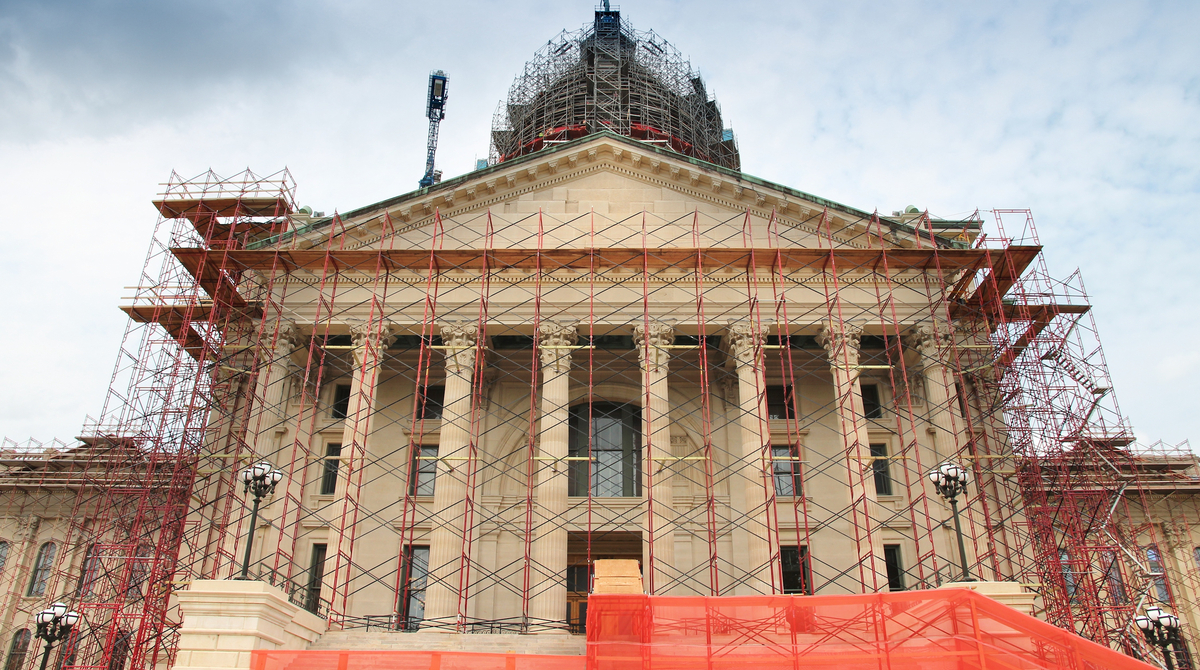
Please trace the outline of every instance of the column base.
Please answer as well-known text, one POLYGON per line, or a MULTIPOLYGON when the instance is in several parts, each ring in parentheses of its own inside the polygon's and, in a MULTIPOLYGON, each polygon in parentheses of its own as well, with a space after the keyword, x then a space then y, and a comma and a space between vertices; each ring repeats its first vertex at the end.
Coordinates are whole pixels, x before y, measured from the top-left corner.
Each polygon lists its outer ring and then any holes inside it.
POLYGON ((1029 616, 1034 616, 1036 594, 1029 592, 1020 584, 1014 582, 1000 581, 960 581, 945 583, 939 588, 963 588, 975 591, 1029 616))

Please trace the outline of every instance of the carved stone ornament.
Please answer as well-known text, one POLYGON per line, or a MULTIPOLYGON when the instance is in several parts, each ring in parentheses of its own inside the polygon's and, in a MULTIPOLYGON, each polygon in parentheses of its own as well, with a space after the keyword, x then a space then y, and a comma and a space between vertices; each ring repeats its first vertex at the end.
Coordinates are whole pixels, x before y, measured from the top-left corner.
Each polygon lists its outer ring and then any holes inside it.
POLYGON ((362 323, 350 326, 355 366, 362 366, 368 352, 372 352, 376 360, 382 357, 382 353, 394 342, 398 334, 397 329, 389 323, 378 324, 362 323))
POLYGON ((476 351, 478 345, 479 331, 478 324, 471 322, 460 323, 450 322, 439 323, 443 346, 450 347, 444 350, 446 370, 450 373, 457 374, 469 373, 474 367, 476 351))
POLYGON ((770 327, 748 321, 733 321, 727 327, 723 343, 727 354, 727 364, 736 366, 747 365, 758 366, 761 362, 762 353, 770 327))
POLYGON ((839 367, 843 365, 858 365, 860 358, 860 342, 862 334, 862 326, 852 322, 843 322, 839 324, 831 320, 822 324, 821 329, 817 336, 817 341, 826 351, 832 366, 839 367))
POLYGON ((948 347, 953 336, 953 331, 949 325, 943 324, 936 328, 932 324, 926 323, 914 328, 907 337, 905 343, 908 347, 918 351, 922 357, 936 360, 940 359, 942 352, 948 347))
POLYGON ((282 355, 286 355, 295 350, 307 347, 309 338, 302 333, 298 325, 293 322, 285 322, 280 324, 278 334, 276 340, 276 352, 282 355))
POLYGON ((539 356, 544 371, 560 374, 570 371, 572 349, 568 348, 574 346, 578 340, 577 328, 573 325, 565 325, 555 322, 544 322, 539 325, 538 330, 539 356))
POLYGON ((642 368, 654 372, 662 372, 666 370, 670 359, 670 351, 668 347, 674 343, 674 327, 667 323, 651 320, 648 327, 644 324, 639 324, 634 327, 634 341, 642 368))
POLYGON ((18 518, 18 526, 15 535, 15 539, 19 542, 31 542, 36 536, 40 525, 41 517, 31 515, 29 516, 23 516, 18 518))

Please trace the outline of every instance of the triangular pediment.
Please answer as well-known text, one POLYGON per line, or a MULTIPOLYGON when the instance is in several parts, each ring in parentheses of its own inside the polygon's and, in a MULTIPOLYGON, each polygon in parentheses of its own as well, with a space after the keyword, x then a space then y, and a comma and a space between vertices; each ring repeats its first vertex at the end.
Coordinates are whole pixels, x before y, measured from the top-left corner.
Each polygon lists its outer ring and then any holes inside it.
MULTIPOLYGON (((889 220, 662 149, 654 145, 606 132, 568 142, 339 216, 336 226, 340 248, 441 249, 525 248, 684 247, 878 248, 880 241, 891 248, 912 246, 911 233, 889 220)), ((308 237, 300 246, 322 246, 330 240, 329 229, 319 221, 310 223, 308 237)))

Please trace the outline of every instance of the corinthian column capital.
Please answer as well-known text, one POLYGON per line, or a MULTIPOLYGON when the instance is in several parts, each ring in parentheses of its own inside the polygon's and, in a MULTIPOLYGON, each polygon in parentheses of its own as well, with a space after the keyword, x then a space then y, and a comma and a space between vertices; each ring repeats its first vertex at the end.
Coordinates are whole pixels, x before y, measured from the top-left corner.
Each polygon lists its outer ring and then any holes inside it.
POLYGON ((935 328, 933 324, 926 323, 920 325, 913 329, 906 338, 905 344, 920 353, 922 358, 939 359, 942 352, 948 347, 953 336, 953 331, 949 324, 941 324, 940 328, 935 328))
POLYGON ((288 321, 279 324, 275 347, 277 355, 287 355, 298 349, 304 348, 308 345, 309 338, 303 335, 300 328, 296 323, 288 321))
POLYGON ((552 371, 558 374, 568 372, 571 365, 571 357, 572 349, 568 348, 574 346, 578 340, 577 326, 563 324, 551 321, 539 324, 538 330, 539 356, 544 371, 552 371))
POLYGON ((736 366, 747 365, 755 366, 760 363, 762 348, 766 342, 766 338, 769 332, 769 327, 749 321, 734 321, 727 326, 724 344, 729 363, 736 366))
POLYGON ((826 351, 831 365, 858 365, 860 358, 860 342, 863 330, 861 325, 853 322, 836 322, 832 320, 823 323, 817 337, 817 341, 826 351))
POLYGON ((651 320, 648 325, 644 324, 639 324, 634 327, 634 341, 642 368, 654 372, 665 371, 669 363, 670 355, 669 347, 674 341, 674 329, 671 324, 659 321, 651 320))
POLYGON ((355 324, 350 327, 355 365, 362 365, 365 360, 367 351, 374 352, 376 358, 381 357, 384 350, 389 347, 398 335, 397 329, 390 323, 385 322, 377 325, 370 323, 355 324))
POLYGON ((447 373, 460 374, 473 369, 479 337, 479 329, 477 324, 472 322, 457 323, 453 322, 444 322, 439 325, 443 345, 450 348, 445 349, 445 361, 447 373))

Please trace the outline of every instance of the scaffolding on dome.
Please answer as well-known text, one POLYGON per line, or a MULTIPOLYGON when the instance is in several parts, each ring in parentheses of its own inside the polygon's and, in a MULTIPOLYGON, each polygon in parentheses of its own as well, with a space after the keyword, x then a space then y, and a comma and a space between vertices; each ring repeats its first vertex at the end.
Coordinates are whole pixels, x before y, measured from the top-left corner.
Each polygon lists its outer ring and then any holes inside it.
POLYGON ((654 32, 635 31, 618 11, 597 11, 593 24, 575 32, 564 31, 543 46, 511 85, 506 99, 500 102, 493 120, 490 162, 494 164, 604 130, 632 138, 734 170, 740 170, 740 157, 732 131, 724 127, 718 103, 710 96, 701 77, 677 49, 654 32))
MULTIPOLYGON (((484 212, 397 222, 387 210, 352 220, 295 214, 295 185, 287 171, 268 176, 172 178, 155 204, 161 216, 135 297, 107 403, 79 446, 36 459, 8 454, 0 486, 14 497, 39 484, 63 491, 72 519, 47 594, 70 593, 86 621, 62 668, 143 670, 172 661, 179 620, 170 595, 196 579, 230 578, 239 571, 249 507, 236 473, 261 458, 274 462, 288 477, 263 514, 251 570, 336 627, 442 628, 465 632, 530 632, 583 627, 589 566, 596 557, 641 558, 650 593, 719 596, 750 593, 848 594, 933 588, 958 578, 947 510, 924 476, 945 457, 968 463, 977 484, 963 503, 971 572, 978 578, 1021 582, 1036 591, 1048 621, 1113 648, 1147 657, 1152 654, 1128 621, 1149 600, 1185 608, 1159 546, 1163 522, 1196 525, 1200 510, 1153 499, 1165 487, 1196 484, 1193 455, 1136 446, 1118 410, 1082 282, 1050 278, 1028 212, 996 212, 996 235, 949 239, 924 215, 907 222, 806 207, 738 214, 516 215, 484 212), (618 454, 595 426, 641 426, 618 454), (570 493, 556 509, 542 487, 560 473, 570 493), (893 570, 886 546, 902 546, 903 565, 893 570), (539 538, 556 538, 564 551, 547 553, 539 538), (911 234, 912 248, 893 245, 897 232, 911 234), (549 381, 565 373, 567 396, 549 381)), ((13 601, 24 587, 0 574, 0 585, 13 601)))

